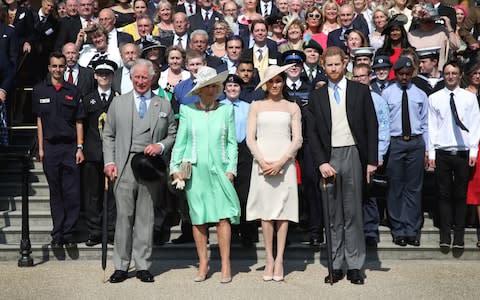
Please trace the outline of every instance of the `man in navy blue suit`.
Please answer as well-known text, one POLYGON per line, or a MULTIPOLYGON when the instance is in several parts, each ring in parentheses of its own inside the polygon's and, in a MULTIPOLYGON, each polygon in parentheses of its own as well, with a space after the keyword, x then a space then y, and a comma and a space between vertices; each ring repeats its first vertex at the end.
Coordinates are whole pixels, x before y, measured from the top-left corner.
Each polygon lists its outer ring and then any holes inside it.
POLYGON ((328 34, 327 47, 336 46, 340 48, 345 51, 347 50, 346 45, 345 32, 350 29, 356 29, 362 32, 367 39, 369 32, 368 27, 365 23, 361 21, 361 18, 354 18, 354 7, 350 4, 345 4, 340 7, 339 12, 340 22, 342 27, 333 31, 328 34))
POLYGON ((215 22, 219 20, 223 20, 224 19, 223 15, 213 10, 212 5, 212 0, 202 0, 201 4, 201 8, 199 12, 189 17, 190 26, 190 30, 193 31, 200 29, 205 30, 209 35, 208 43, 212 45, 213 39, 213 27, 215 22))

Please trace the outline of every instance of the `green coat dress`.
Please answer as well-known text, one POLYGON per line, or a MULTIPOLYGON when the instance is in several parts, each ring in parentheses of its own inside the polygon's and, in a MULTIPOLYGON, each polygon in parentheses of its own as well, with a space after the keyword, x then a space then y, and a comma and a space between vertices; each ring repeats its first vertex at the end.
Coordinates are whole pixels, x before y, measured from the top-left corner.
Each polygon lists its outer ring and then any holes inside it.
POLYGON ((180 115, 179 126, 170 164, 170 170, 171 174, 178 172, 182 162, 192 162, 192 176, 186 183, 185 188, 192 225, 199 225, 209 223, 217 223, 222 219, 229 219, 232 224, 238 224, 240 217, 240 207, 238 197, 233 185, 224 173, 230 172, 236 175, 237 159, 237 143, 235 133, 233 106, 220 104, 217 109, 207 112, 197 109, 194 104, 180 106, 180 115))

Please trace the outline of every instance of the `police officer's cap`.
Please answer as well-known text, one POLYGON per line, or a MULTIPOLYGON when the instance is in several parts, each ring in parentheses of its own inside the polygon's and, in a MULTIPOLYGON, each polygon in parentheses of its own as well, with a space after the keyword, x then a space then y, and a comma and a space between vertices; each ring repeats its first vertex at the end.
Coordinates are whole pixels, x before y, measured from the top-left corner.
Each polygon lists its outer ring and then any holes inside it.
POLYGON ((241 86, 243 85, 243 81, 238 75, 234 74, 229 74, 224 82, 224 86, 225 85, 228 83, 233 83, 237 84, 241 86))
POLYGON ((117 64, 113 61, 106 59, 100 59, 102 60, 98 60, 92 63, 93 67, 95 73, 114 73, 114 71, 118 68, 117 64))
POLYGON ((131 163, 131 167, 135 178, 147 181, 151 181, 163 179, 167 178, 167 169, 166 164, 163 159, 159 156, 149 156, 142 153, 138 153, 133 156, 131 163))
POLYGON ((321 45, 319 43, 312 39, 309 40, 304 42, 303 44, 303 48, 304 50, 308 48, 314 49, 318 51, 320 55, 323 53, 323 49, 321 45))
POLYGON ((297 63, 302 63, 304 62, 306 57, 303 51, 295 50, 288 50, 283 53, 281 57, 282 61, 284 64, 297 63))
POLYGON ((416 52, 418 56, 420 59, 429 58, 434 58, 438 59, 439 57, 441 47, 430 47, 428 48, 424 48, 416 49, 416 52))
POLYGON ((380 55, 379 56, 375 56, 372 67, 372 69, 383 68, 391 68, 392 66, 390 59, 388 56, 384 56, 380 55))
POLYGON ((362 57, 366 56, 371 58, 372 56, 373 58, 374 51, 375 51, 373 47, 360 47, 355 49, 354 50, 353 48, 352 53, 354 57, 362 57))
POLYGON ((403 56, 398 59, 393 68, 395 72, 403 68, 414 68, 412 60, 410 58, 403 56))

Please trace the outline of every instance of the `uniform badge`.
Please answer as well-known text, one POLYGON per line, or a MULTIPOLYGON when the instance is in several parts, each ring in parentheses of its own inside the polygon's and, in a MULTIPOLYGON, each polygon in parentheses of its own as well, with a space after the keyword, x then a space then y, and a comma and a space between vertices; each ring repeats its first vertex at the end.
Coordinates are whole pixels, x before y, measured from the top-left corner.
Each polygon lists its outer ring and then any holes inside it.
POLYGON ((91 106, 92 105, 96 104, 96 100, 95 99, 91 99, 90 102, 91 106))
POLYGON ((65 95, 65 100, 70 101, 74 100, 73 99, 73 96, 67 95, 65 95))

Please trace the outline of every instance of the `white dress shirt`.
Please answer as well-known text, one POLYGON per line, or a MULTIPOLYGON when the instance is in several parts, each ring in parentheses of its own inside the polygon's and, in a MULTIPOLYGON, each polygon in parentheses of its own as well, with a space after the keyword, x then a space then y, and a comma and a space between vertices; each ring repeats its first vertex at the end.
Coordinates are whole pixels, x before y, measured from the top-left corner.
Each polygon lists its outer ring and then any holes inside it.
POLYGON ((120 90, 121 88, 121 94, 124 94, 129 92, 133 90, 133 86, 130 75, 130 71, 128 68, 124 67, 122 69, 121 85, 120 90))
POLYGON ((435 160, 435 149, 448 150, 455 150, 459 151, 464 150, 470 150, 470 157, 476 157, 477 155, 480 136, 480 112, 477 101, 476 96, 472 93, 458 87, 452 91, 446 88, 438 91, 429 96, 428 118, 429 144, 428 142, 429 159, 435 160), (450 93, 454 92, 454 100, 457 112, 460 120, 470 132, 463 130, 455 124, 450 105, 450 93))
MULTIPOLYGON (((77 64, 75 64, 72 68, 73 84, 76 85, 77 85, 78 81, 79 69, 79 65, 77 64)), ((67 82, 68 82, 69 73, 69 69, 68 65, 65 69, 64 76, 64 81, 67 82)))

